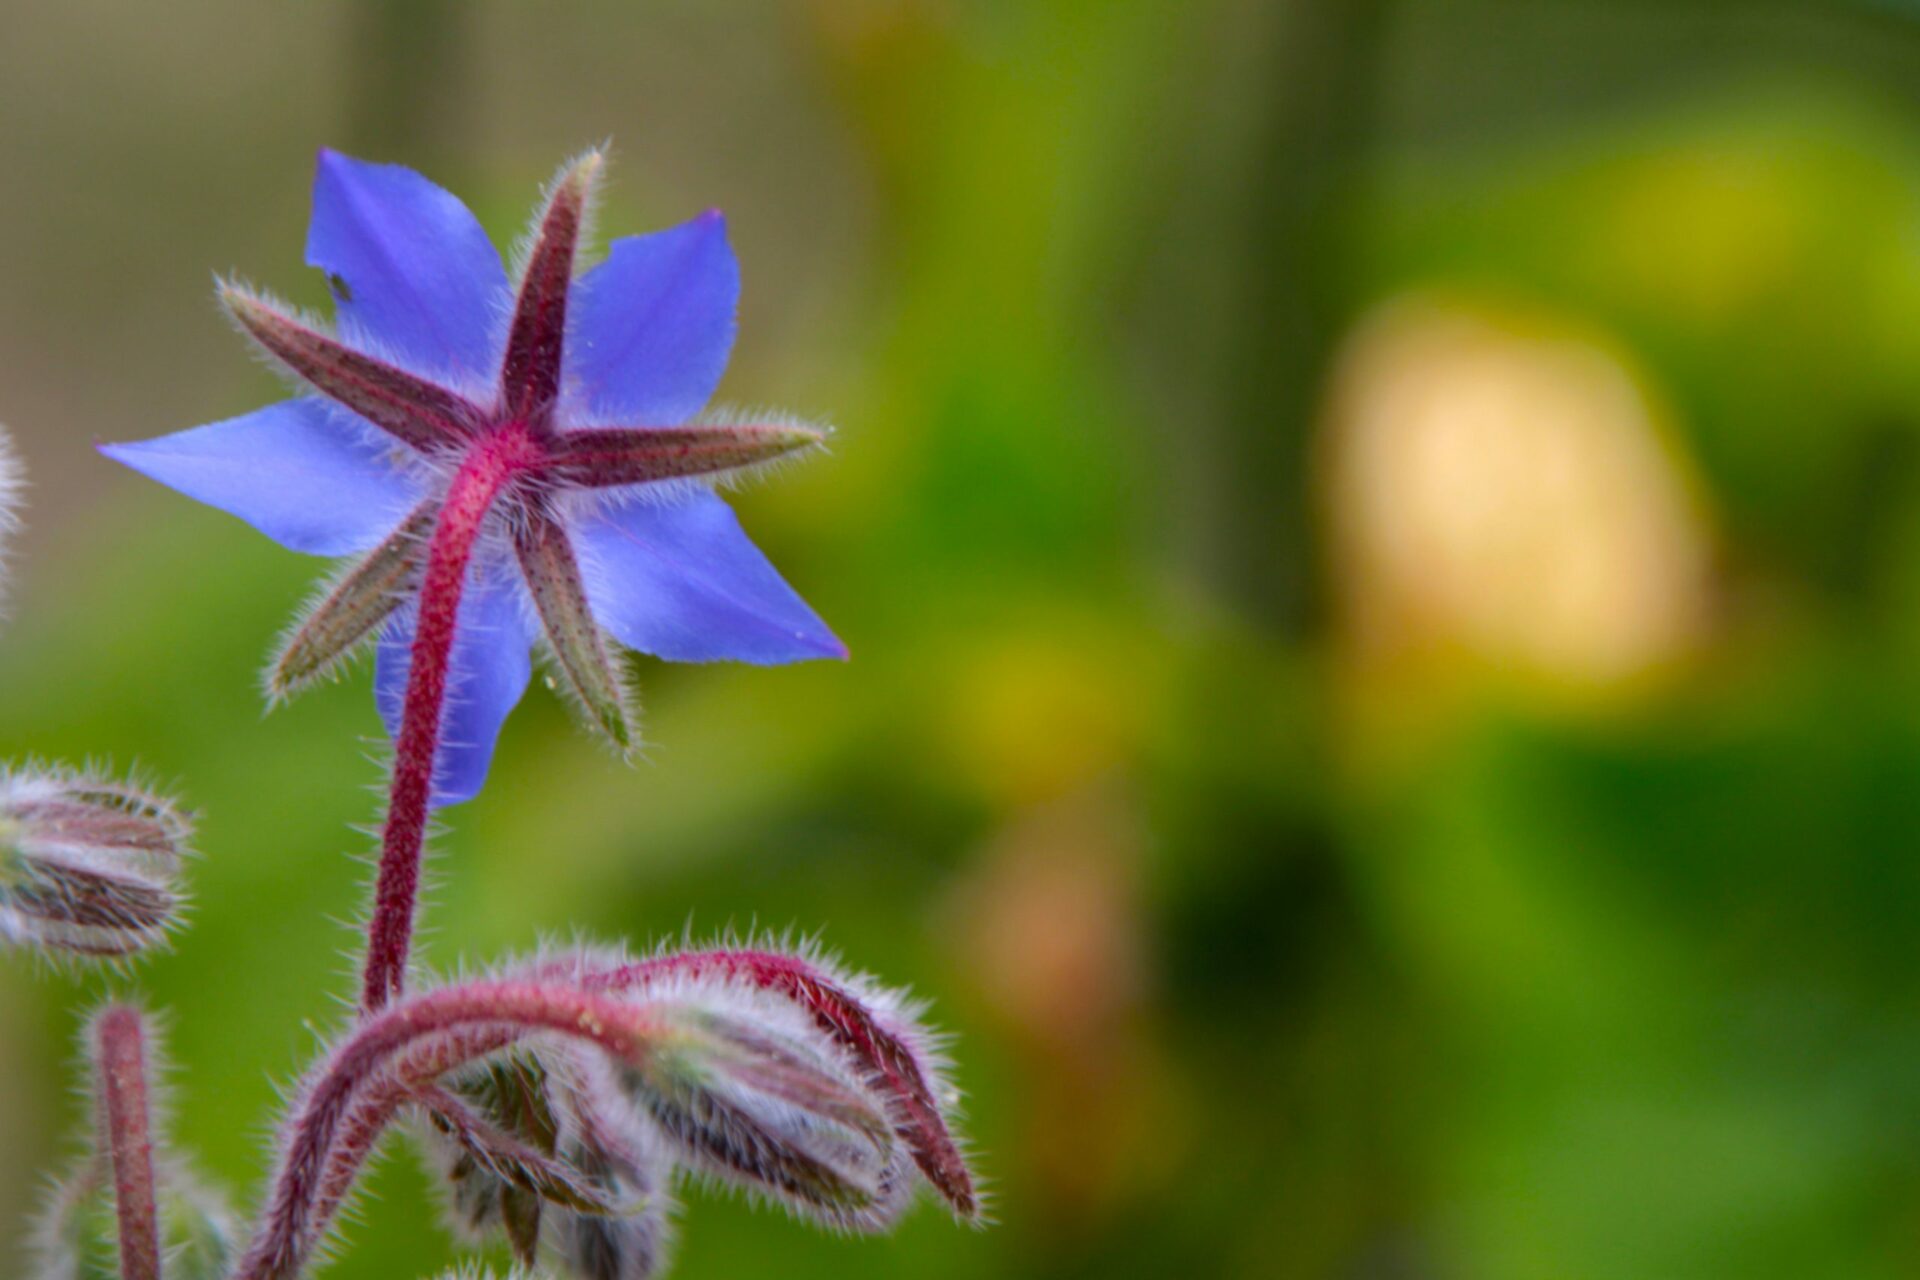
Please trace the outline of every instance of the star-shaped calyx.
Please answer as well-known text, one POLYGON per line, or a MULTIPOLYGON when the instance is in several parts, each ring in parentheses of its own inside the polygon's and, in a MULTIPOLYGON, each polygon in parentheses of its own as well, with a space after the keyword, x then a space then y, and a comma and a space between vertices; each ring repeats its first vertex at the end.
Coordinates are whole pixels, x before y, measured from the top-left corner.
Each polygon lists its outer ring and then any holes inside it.
MULTIPOLYGON (((318 393, 385 432, 421 466, 448 478, 327 595, 286 643, 268 671, 269 690, 279 696, 323 673, 413 593, 421 603, 413 649, 451 648, 461 588, 476 541, 490 523, 508 538, 563 684, 586 712, 588 721, 623 751, 634 743, 632 717, 622 680, 595 621, 566 517, 576 494, 601 494, 742 470, 820 443, 820 431, 795 423, 574 427, 562 421, 560 391, 575 255, 602 156, 591 152, 562 173, 540 221, 518 291, 494 395, 483 400, 353 348, 236 285, 222 284, 221 298, 236 321, 269 355, 318 393)), ((445 691, 429 680, 405 696, 438 703, 445 691)))

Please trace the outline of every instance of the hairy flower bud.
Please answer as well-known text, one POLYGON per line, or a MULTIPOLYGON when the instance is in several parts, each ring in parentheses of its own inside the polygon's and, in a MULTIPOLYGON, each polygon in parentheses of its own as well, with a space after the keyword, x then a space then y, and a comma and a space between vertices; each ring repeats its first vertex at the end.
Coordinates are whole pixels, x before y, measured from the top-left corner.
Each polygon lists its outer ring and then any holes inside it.
POLYGON ((521 1048, 450 1076, 439 1089, 420 1096, 431 1124, 425 1136, 445 1179, 449 1210, 457 1231, 480 1242, 502 1235, 519 1264, 532 1268, 544 1236, 560 1269, 580 1280, 640 1280, 654 1273, 665 1252, 667 1201, 659 1189, 667 1172, 624 1103, 609 1110, 571 1080, 579 1073, 563 1056, 521 1048))
POLYGON ((186 818, 166 799, 129 784, 66 771, 19 770, 0 776, 0 942, 32 946, 47 952, 107 958, 126 958, 157 944, 180 914, 179 872, 190 831, 186 818))
POLYGON ((664 1267, 669 1244, 669 1212, 672 1206, 662 1188, 668 1171, 649 1136, 623 1107, 605 1105, 589 1090, 573 1090, 564 1112, 569 1130, 562 1140, 562 1156, 588 1176, 617 1208, 612 1214, 557 1211, 553 1235, 556 1258, 563 1271, 577 1280, 647 1280, 664 1267))
POLYGON ((624 992, 633 997, 674 990, 687 981, 731 989, 742 999, 780 1002, 806 1018, 859 1073, 868 1088, 886 1104, 897 1138, 924 1179, 962 1221, 979 1224, 983 1208, 967 1159, 952 1127, 961 1094, 951 1080, 940 1037, 926 1025, 924 1007, 904 993, 883 986, 807 946, 796 949, 774 939, 762 939, 745 945, 730 941, 706 950, 664 951, 638 960, 623 954, 585 953, 549 963, 549 971, 566 972, 595 989, 624 992))
POLYGON ((672 998, 647 1000, 645 1005, 665 1030, 644 1061, 616 1066, 617 1085, 656 1124, 693 1168, 775 1199, 808 1216, 848 1229, 873 1229, 890 1224, 903 1206, 900 1153, 886 1109, 846 1065, 823 1035, 783 1004, 747 999, 729 988, 689 983, 672 998))

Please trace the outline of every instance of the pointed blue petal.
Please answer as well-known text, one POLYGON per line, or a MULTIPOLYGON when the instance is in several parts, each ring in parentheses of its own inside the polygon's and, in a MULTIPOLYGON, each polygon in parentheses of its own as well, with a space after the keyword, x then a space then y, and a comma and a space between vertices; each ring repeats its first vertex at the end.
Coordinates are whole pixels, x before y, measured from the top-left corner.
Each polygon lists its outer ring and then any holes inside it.
POLYGON ((405 167, 366 163, 323 149, 317 161, 306 261, 329 275, 342 337, 360 348, 397 361, 416 374, 491 388, 500 360, 510 288, 498 252, 468 208, 453 195, 405 167))
MULTIPOLYGON (((501 726, 524 692, 530 679, 530 637, 519 602, 519 589, 509 574, 496 567, 491 573, 469 577, 462 600, 434 774, 432 802, 437 808, 473 799, 483 787, 501 726)), ((414 633, 415 615, 410 610, 391 620, 377 645, 375 671, 376 704, 390 737, 398 738, 414 633)))
POLYGON ((740 280, 721 214, 711 212, 670 230, 613 241, 607 259, 576 282, 570 299, 564 357, 562 421, 664 426, 681 424, 705 407, 720 379, 732 346, 740 280))
POLYGON ((290 549, 318 555, 342 555, 376 546, 425 496, 422 483, 396 462, 391 448, 354 419, 313 399, 285 401, 235 418, 140 442, 100 445, 101 453, 194 499, 235 515, 290 549))
POLYGON ((819 658, 846 658, 846 649, 745 535, 729 505, 708 491, 696 490, 680 499, 612 506, 575 519, 570 525, 589 602, 599 622, 626 646, 676 661, 736 660, 765 665, 819 658))

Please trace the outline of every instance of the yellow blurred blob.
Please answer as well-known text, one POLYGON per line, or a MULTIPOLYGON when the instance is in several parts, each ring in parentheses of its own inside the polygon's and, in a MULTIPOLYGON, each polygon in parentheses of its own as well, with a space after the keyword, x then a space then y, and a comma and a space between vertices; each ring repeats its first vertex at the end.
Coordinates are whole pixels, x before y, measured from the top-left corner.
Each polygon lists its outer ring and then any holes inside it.
POLYGON ((1433 299, 1406 299, 1384 306, 1353 333, 1336 371, 1324 442, 1335 581, 1353 654, 1365 667, 1496 673, 1527 685, 1584 695, 1610 694, 1685 653, 1705 627, 1711 554, 1706 522, 1685 467, 1658 428, 1646 395, 1617 355, 1567 326, 1433 299))
POLYGON ((1637 295, 1660 300, 1661 306, 1709 321, 1732 314, 1783 287, 1809 258, 1809 244, 1817 233, 1808 199, 1816 199, 1821 185, 1770 149, 1700 148, 1659 156, 1627 171, 1609 193, 1614 207, 1592 224, 1595 240, 1586 256, 1602 272, 1637 295))
POLYGON ((1024 619, 1021 626, 979 638, 948 657, 936 722, 938 742, 948 768, 1000 808, 1013 808, 1054 799, 1122 766, 1137 747, 1152 713, 1153 656, 1141 645, 1117 633, 1102 619, 1043 616, 1024 619))

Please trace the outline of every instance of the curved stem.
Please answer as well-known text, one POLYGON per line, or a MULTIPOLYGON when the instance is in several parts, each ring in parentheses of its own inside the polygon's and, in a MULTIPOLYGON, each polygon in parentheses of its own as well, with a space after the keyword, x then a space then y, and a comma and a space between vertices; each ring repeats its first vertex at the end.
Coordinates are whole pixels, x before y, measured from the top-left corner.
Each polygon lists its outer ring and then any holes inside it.
POLYGON ((429 543, 397 744, 363 978, 362 1012, 375 1011, 403 990, 419 888, 421 860, 460 604, 473 548, 494 500, 514 478, 536 465, 541 455, 523 426, 511 425, 488 435, 473 447, 451 481, 429 543))
POLYGON ((568 984, 512 981, 473 983, 429 993, 368 1016, 319 1071, 291 1121, 266 1213, 234 1280, 286 1280, 298 1274, 365 1159, 404 1098, 389 1083, 416 1083, 499 1047, 494 1036, 469 1034, 493 1028, 511 1028, 510 1036, 546 1031, 584 1042, 628 1063, 644 1062, 658 1029, 643 1007, 568 984), (404 1053, 399 1073, 388 1069, 404 1053))
POLYGON ((157 1213, 144 1021, 138 1009, 119 1004, 106 1010, 95 1023, 97 1066, 104 1112, 105 1140, 113 1176, 122 1280, 161 1280, 161 1250, 157 1213))

